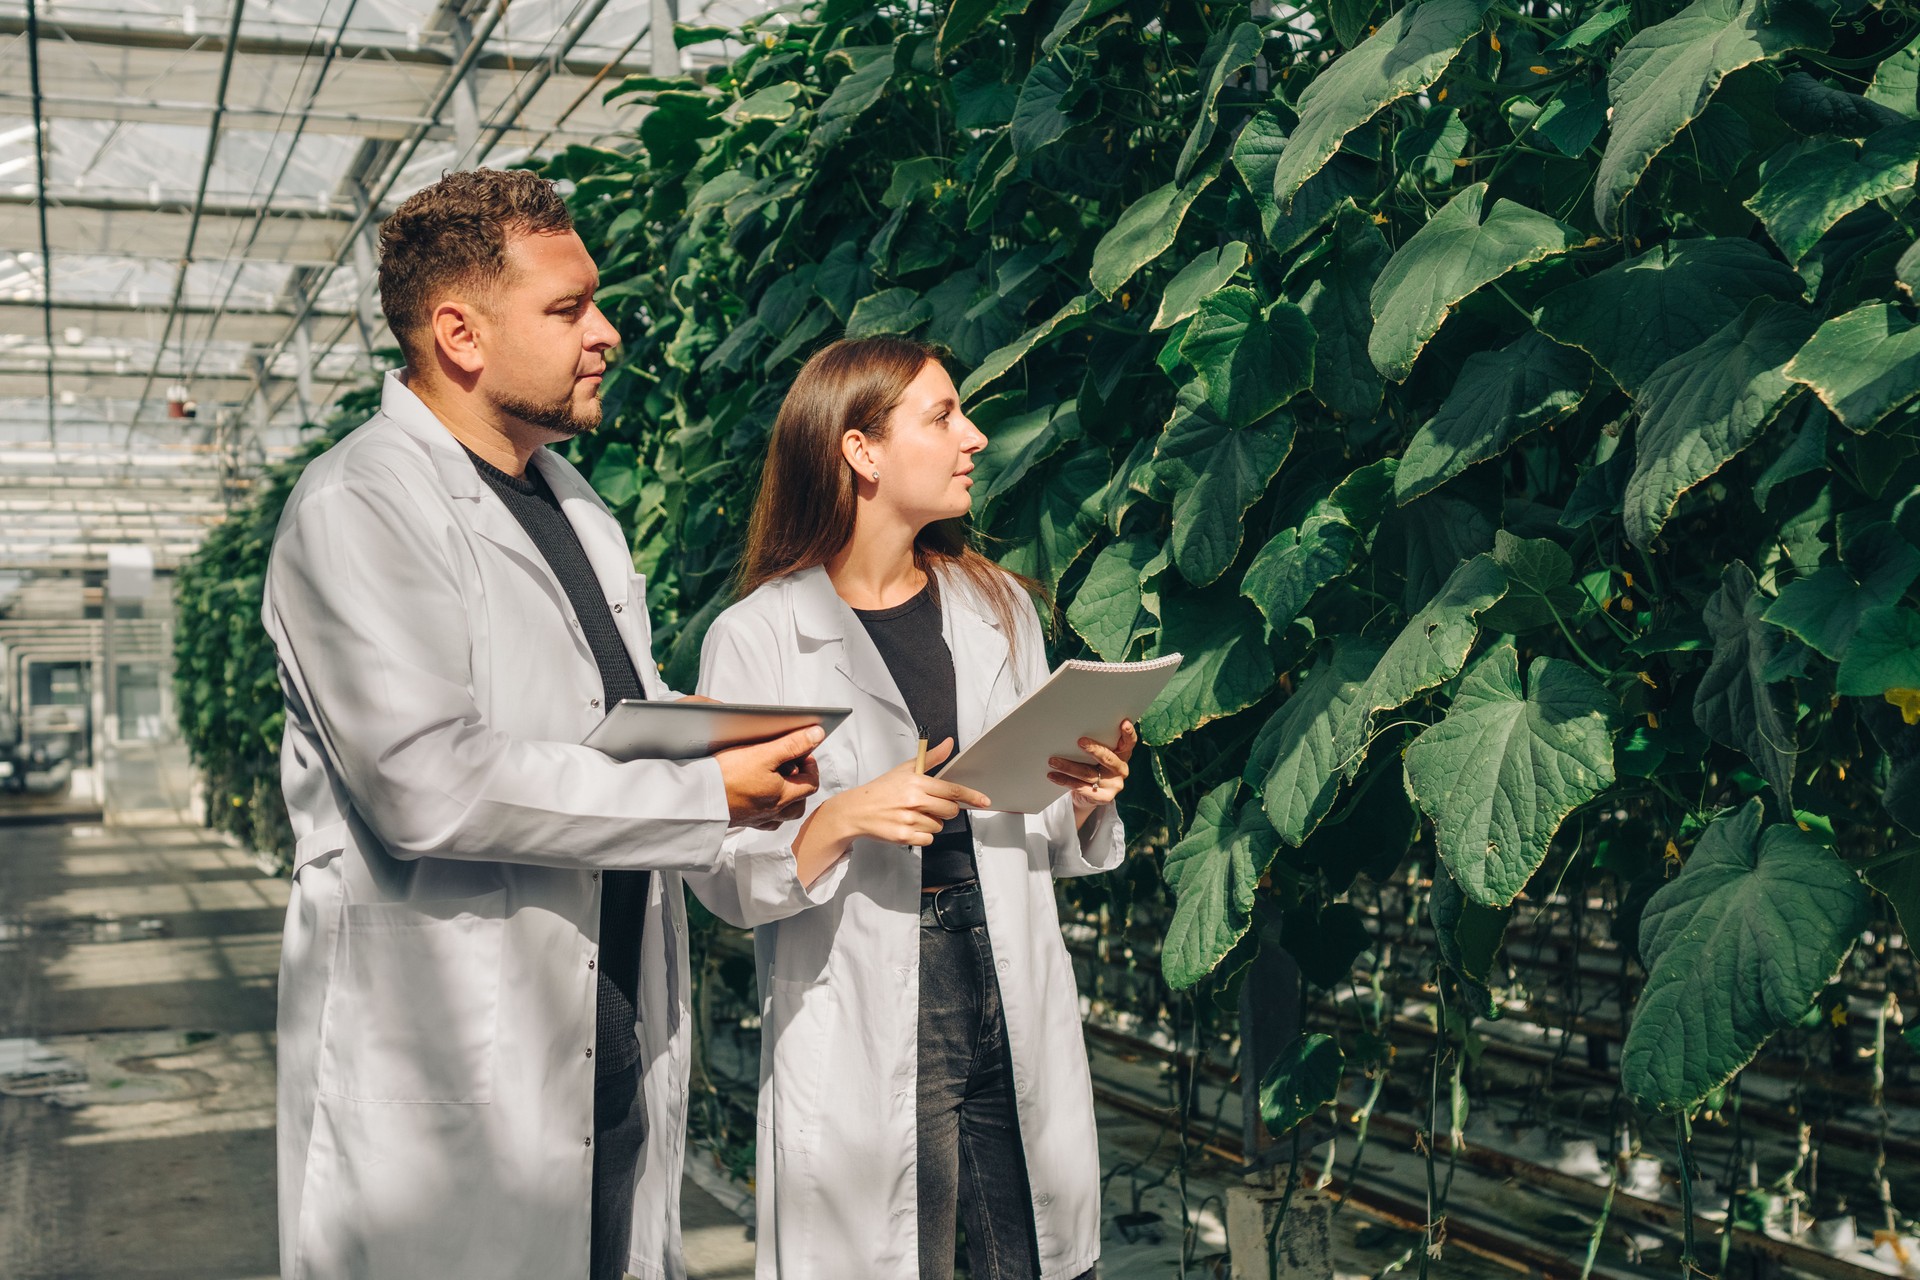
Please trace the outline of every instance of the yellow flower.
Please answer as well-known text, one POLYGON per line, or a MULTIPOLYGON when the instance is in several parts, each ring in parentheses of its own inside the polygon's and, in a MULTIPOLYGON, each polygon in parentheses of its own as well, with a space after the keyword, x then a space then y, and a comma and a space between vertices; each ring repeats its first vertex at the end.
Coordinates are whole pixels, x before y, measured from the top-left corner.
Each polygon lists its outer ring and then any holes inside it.
POLYGON ((1436 100, 1442 102, 1446 100, 1448 92, 1448 88, 1444 87, 1439 91, 1436 100))
POLYGON ((1680 852, 1675 842, 1670 839, 1665 846, 1664 859, 1670 863, 1677 864, 1681 861, 1680 852))
POLYGON ((1830 1023, 1835 1027, 1846 1025, 1848 1021, 1848 1013, 1845 1006, 1836 1004, 1830 1012, 1830 1023))
POLYGON ((1532 73, 1538 75, 1545 75, 1550 73, 1549 68, 1537 64, 1529 67, 1528 70, 1532 73))
POLYGON ((1652 688, 1658 688, 1657 682, 1646 672, 1637 673, 1639 680, 1652 688))
POLYGON ((1900 710, 1904 723, 1909 725, 1920 724, 1920 689, 1902 688, 1888 689, 1883 695, 1885 701, 1900 710))
POLYGON ((1490 33, 1490 44, 1493 51, 1498 53, 1501 49, 1501 45, 1498 39, 1497 33, 1490 33))

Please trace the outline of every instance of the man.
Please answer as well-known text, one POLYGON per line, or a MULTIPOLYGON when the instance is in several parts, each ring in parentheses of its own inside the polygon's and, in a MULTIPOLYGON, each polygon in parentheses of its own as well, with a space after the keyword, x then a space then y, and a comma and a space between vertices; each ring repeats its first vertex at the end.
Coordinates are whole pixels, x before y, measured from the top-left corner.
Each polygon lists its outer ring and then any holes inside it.
POLYGON ((268 572, 263 617, 278 651, 287 711, 282 776, 297 845, 281 972, 279 1023, 280 1236, 284 1275, 301 1280, 510 1280, 681 1276, 678 1221, 688 1064, 687 954, 680 872, 710 867, 729 823, 760 824, 791 815, 817 784, 817 728, 695 762, 617 762, 578 744, 620 697, 673 698, 652 662, 644 593, 619 526, 578 472, 546 447, 597 425, 599 384, 617 335, 593 303, 598 273, 552 185, 526 172, 456 173, 406 201, 381 229, 381 304, 408 364, 386 380, 380 413, 307 468, 283 512, 268 572))

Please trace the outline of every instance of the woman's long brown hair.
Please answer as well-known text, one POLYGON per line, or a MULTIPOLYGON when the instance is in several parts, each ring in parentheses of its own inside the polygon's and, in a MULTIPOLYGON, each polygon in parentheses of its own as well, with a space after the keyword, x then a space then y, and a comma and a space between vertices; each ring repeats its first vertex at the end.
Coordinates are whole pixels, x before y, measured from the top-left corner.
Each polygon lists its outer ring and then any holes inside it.
MULTIPOLYGON (((844 433, 857 430, 876 442, 888 435, 890 414, 928 363, 942 360, 940 349, 897 336, 838 340, 813 355, 799 372, 775 419, 737 581, 742 599, 769 581, 830 561, 853 537, 857 484, 841 450, 844 433)), ((1011 647, 1015 642, 1022 589, 1037 594, 1039 585, 998 565, 974 547, 966 519, 933 522, 919 533, 914 544, 914 563, 931 577, 937 566, 957 571, 989 602, 1011 647)))

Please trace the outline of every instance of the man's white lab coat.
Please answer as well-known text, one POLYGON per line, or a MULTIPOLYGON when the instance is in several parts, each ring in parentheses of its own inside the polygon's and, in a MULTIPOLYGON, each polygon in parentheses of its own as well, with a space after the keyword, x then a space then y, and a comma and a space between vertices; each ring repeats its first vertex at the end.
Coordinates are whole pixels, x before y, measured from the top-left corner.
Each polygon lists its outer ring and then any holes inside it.
MULTIPOLYGON (((588 1274, 600 870, 653 869, 644 925, 639 1024, 649 1133, 639 1177, 629 1269, 645 1280, 682 1275, 678 1222, 690 1030, 681 870, 711 868, 728 826, 724 785, 714 761, 619 763, 578 744, 602 717, 600 674, 563 590, 520 525, 480 478, 463 449, 396 374, 387 375, 380 413, 307 468, 282 515, 267 577, 263 618, 277 648, 287 705, 282 776, 297 848, 280 975, 278 1120, 282 1273, 291 1280, 517 1280, 588 1274)), ((543 448, 533 458, 575 528, 650 698, 672 698, 652 660, 644 594, 620 528, 588 484, 562 458, 543 448)))

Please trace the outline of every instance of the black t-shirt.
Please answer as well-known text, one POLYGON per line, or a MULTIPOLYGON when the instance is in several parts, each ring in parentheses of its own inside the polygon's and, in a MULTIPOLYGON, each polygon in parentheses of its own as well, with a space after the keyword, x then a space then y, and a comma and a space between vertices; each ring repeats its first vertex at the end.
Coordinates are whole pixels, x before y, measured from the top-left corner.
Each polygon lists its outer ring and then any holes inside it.
MULTIPOLYGON (((558 499, 531 464, 523 476, 512 476, 468 451, 476 470, 527 533, 564 589, 599 670, 606 708, 624 699, 645 699, 645 691, 584 550, 558 499)), ((615 870, 602 872, 597 1002, 596 1074, 605 1075, 623 1070, 638 1060, 639 1047, 633 1031, 637 1016, 640 949, 649 884, 645 870, 615 870)))
MULTIPOLYGON (((931 577, 926 587, 903 604, 880 610, 854 610, 883 658, 916 723, 924 730, 930 748, 951 736, 956 755, 961 745, 958 740, 956 677, 952 655, 942 633, 941 605, 931 577)), ((965 811, 948 821, 931 845, 923 848, 922 883, 924 887, 939 887, 976 878, 973 840, 968 815, 965 811)))

